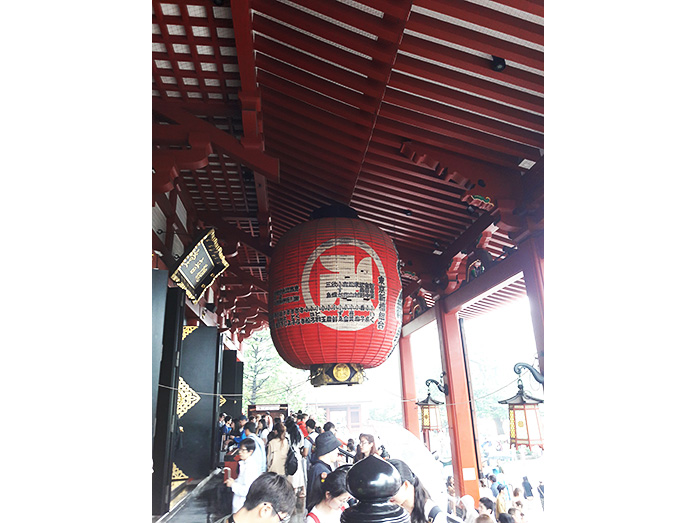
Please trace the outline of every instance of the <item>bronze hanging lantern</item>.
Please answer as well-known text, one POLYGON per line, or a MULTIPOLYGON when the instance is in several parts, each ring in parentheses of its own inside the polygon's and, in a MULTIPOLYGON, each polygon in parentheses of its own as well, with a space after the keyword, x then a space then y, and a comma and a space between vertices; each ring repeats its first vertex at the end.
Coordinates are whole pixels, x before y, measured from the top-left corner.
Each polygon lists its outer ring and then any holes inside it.
MULTIPOLYGON (((508 399, 499 401, 500 404, 507 404, 509 409, 510 441, 511 446, 515 445, 516 450, 519 446, 526 446, 531 449, 536 445, 544 449, 544 443, 539 413, 539 405, 545 401, 532 397, 524 391, 523 383, 520 377, 521 367, 524 364, 517 364, 514 369, 518 373, 519 377, 517 381, 518 391, 516 395, 508 399)), ((533 372, 533 377, 542 383, 538 377, 533 372)))
POLYGON ((422 431, 441 430, 439 406, 443 404, 442 402, 432 399, 430 392, 429 392, 426 399, 416 403, 420 407, 421 419, 421 423, 422 431))
MULTIPOLYGON (((441 430, 440 411, 440 405, 443 405, 443 402, 433 399, 429 391, 426 399, 415 403, 420 407, 421 427, 425 444, 430 449, 430 430, 441 430)), ((427 388, 431 384, 435 384, 447 397, 448 389, 446 384, 442 384, 432 379, 426 381, 427 388)))

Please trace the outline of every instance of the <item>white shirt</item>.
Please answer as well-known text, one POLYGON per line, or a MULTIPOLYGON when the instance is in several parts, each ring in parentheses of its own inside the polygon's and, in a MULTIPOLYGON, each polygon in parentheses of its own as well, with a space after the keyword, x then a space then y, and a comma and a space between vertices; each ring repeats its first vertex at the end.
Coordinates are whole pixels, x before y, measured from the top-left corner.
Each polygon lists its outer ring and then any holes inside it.
POLYGON ((239 460, 239 473, 231 488, 233 492, 232 511, 233 514, 242 508, 243 505, 252 482, 260 476, 262 472, 255 461, 251 461, 251 457, 256 453, 256 451, 246 460, 239 460))

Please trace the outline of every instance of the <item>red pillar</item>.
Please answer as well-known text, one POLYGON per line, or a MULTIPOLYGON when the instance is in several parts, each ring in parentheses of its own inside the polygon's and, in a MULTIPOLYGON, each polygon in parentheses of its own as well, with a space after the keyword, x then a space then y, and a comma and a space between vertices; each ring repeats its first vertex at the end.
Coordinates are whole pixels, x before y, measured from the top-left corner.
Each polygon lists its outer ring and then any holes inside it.
POLYGON ((416 389, 414 379, 414 372, 410 336, 401 337, 399 342, 402 398, 403 417, 404 427, 418 437, 420 437, 419 428, 419 415, 416 396, 416 389))
POLYGON ((471 495, 475 500, 479 500, 478 468, 475 433, 473 423, 473 407, 468 388, 464 353, 459 323, 456 310, 446 314, 442 300, 435 303, 441 353, 442 365, 445 372, 444 382, 449 388, 446 405, 452 454, 453 475, 458 496, 471 495))
POLYGON ((536 342, 540 373, 544 375, 544 265, 544 259, 543 240, 541 236, 528 241, 527 250, 527 254, 523 269, 527 295, 529 299, 533 330, 536 342))

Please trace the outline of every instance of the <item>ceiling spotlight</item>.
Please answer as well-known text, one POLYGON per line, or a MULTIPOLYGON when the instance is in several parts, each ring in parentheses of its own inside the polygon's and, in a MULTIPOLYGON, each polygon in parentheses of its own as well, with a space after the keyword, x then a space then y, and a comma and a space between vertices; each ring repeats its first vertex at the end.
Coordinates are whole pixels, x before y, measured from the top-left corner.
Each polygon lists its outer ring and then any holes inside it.
POLYGON ((493 56, 492 55, 492 60, 490 65, 491 69, 497 72, 500 72, 504 70, 506 66, 506 63, 504 59, 499 57, 493 56))

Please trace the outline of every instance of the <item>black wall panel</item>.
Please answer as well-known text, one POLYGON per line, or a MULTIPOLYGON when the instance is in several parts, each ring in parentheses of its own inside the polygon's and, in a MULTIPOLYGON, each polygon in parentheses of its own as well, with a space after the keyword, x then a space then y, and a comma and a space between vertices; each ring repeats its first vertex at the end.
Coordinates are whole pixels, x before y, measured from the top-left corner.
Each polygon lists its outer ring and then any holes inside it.
POLYGON ((211 458, 211 450, 217 438, 217 416, 219 397, 216 393, 218 377, 216 369, 219 358, 220 347, 217 327, 200 326, 187 333, 183 339, 180 366, 179 394, 181 403, 178 424, 183 430, 178 433, 179 439, 174 452, 174 463, 188 478, 203 479, 210 473, 212 467, 211 458))
POLYGON ((181 348, 181 335, 184 322, 184 310, 185 296, 184 291, 178 288, 167 288, 167 294, 162 342, 161 358, 159 366, 159 386, 157 392, 157 405, 152 452, 153 469, 152 478, 152 515, 162 515, 169 510, 171 491, 173 436, 176 414, 177 395, 176 390, 179 373, 178 365, 181 348))
POLYGON ((224 411, 233 418, 239 418, 242 412, 243 370, 244 366, 242 362, 237 362, 237 351, 233 350, 227 350, 222 352, 222 368, 221 393, 226 400, 226 402, 220 410, 224 411))
POLYGON ((160 368, 162 356, 163 336, 165 317, 165 309, 167 294, 167 285, 168 275, 167 271, 153 269, 152 272, 152 436, 154 439, 159 377, 160 377, 160 368))

